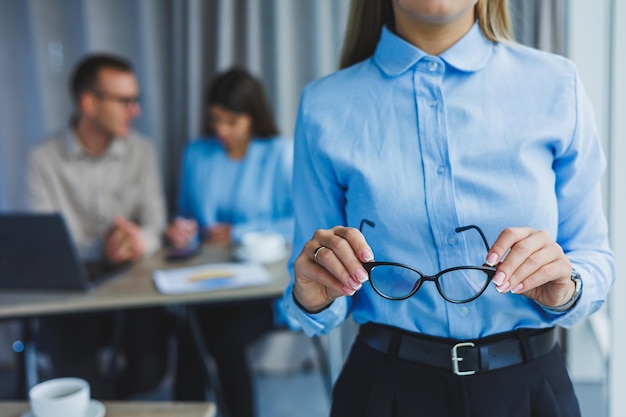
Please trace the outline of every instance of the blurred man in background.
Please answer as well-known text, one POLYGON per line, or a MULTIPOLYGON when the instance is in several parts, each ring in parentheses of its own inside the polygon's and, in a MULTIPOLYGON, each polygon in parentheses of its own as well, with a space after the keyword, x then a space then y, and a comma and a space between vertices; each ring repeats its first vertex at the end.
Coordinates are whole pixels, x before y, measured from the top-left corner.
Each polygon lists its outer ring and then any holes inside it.
MULTIPOLYGON (((131 129, 131 122, 140 114, 139 87, 131 64, 125 59, 111 55, 97 54, 83 58, 74 71, 70 85, 77 112, 66 131, 53 136, 36 148, 30 155, 28 184, 30 206, 36 212, 60 212, 64 217, 80 255, 92 273, 98 273, 134 261, 159 248, 165 221, 165 204, 156 155, 151 143, 131 129)), ((50 355, 55 376, 77 376, 89 380, 94 398, 121 398, 153 388, 161 379, 165 371, 166 360, 165 343, 167 332, 162 322, 163 314, 160 310, 144 309, 119 313, 96 313, 55 316, 44 319, 40 330, 41 348, 50 355), (116 368, 101 369, 101 351, 110 343, 114 330, 122 335, 120 348, 124 354, 126 366, 119 378, 110 378, 118 374, 116 368)))

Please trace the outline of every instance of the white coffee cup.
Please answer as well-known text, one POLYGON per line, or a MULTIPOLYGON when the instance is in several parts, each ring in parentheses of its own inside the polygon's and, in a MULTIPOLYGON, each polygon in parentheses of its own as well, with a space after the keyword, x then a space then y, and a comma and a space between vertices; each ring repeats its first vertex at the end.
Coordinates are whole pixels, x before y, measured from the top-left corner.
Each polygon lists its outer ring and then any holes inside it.
POLYGON ((29 391, 29 401, 32 414, 36 417, 84 417, 90 401, 90 389, 89 384, 85 380, 78 378, 68 378, 51 379, 33 386, 29 391))
POLYGON ((270 233, 252 232, 246 234, 242 237, 241 244, 237 251, 237 256, 242 260, 265 263, 275 262, 281 259, 285 256, 286 244, 285 240, 280 234, 270 233))

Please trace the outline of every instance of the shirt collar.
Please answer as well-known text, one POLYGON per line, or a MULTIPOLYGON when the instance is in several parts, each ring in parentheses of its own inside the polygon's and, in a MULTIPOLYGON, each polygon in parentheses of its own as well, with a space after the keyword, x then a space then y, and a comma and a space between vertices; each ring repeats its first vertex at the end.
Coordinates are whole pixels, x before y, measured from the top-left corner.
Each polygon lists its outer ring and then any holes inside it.
MULTIPOLYGON (((71 126, 67 131, 65 137, 65 145, 68 156, 74 158, 92 158, 82 147, 78 138, 75 133, 74 129, 71 126)), ((109 158, 120 159, 123 155, 127 146, 127 140, 117 137, 113 139, 111 144, 101 158, 109 158)))
MULTIPOLYGON (((460 71, 467 72, 473 72, 481 69, 486 63, 491 54, 495 44, 484 36, 476 21, 469 32, 449 49, 443 52, 440 56, 447 64, 460 71)), ((385 26, 382 31, 378 45, 373 58, 377 64, 387 75, 396 76, 406 71, 421 59, 429 55, 413 45, 399 37, 385 26)))

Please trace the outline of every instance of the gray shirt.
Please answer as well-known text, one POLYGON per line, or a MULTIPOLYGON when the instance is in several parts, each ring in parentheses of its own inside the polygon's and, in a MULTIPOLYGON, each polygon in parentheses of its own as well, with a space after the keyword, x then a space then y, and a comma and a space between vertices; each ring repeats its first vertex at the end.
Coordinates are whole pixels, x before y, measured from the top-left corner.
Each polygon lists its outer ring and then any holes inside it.
POLYGON ((161 235, 165 227, 165 204, 155 151, 151 143, 136 132, 131 132, 127 138, 115 138, 102 156, 94 158, 84 151, 73 131, 69 129, 63 134, 56 135, 40 145, 31 152, 29 160, 28 199, 32 210, 42 212, 59 212, 63 214, 81 257, 85 259, 99 259, 103 254, 103 244, 116 216, 121 216, 141 226, 147 254, 160 247, 161 235))

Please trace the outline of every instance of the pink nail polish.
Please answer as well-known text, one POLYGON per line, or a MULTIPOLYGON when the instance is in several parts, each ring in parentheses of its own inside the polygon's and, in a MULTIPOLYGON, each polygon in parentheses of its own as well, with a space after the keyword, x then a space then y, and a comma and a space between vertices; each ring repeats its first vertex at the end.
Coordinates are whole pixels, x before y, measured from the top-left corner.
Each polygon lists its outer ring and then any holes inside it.
POLYGON ((499 256, 495 253, 490 253, 486 259, 486 263, 490 266, 492 266, 496 264, 498 257, 499 256))
POLYGON ((356 290, 360 288, 361 287, 361 283, 357 280, 354 278, 350 278, 349 280, 349 284, 352 288, 356 290))
POLYGON ((500 286, 496 286, 496 290, 500 293, 506 293, 510 286, 510 282, 506 281, 501 285, 500 286))
POLYGON ((364 250, 361 255, 365 262, 370 262, 374 260, 374 258, 373 253, 369 250, 364 250))
POLYGON ((343 291, 345 295, 350 296, 354 295, 356 291, 352 288, 347 286, 343 286, 342 291, 343 291))
POLYGON ((355 277, 361 284, 369 279, 367 272, 361 269, 360 269, 355 272, 355 277))
POLYGON ((511 292, 516 294, 516 293, 520 292, 523 288, 523 285, 524 284, 520 283, 512 289, 511 292))
POLYGON ((505 274, 502 272, 500 271, 496 273, 493 278, 493 282, 498 286, 499 286, 503 283, 505 278, 505 274))

